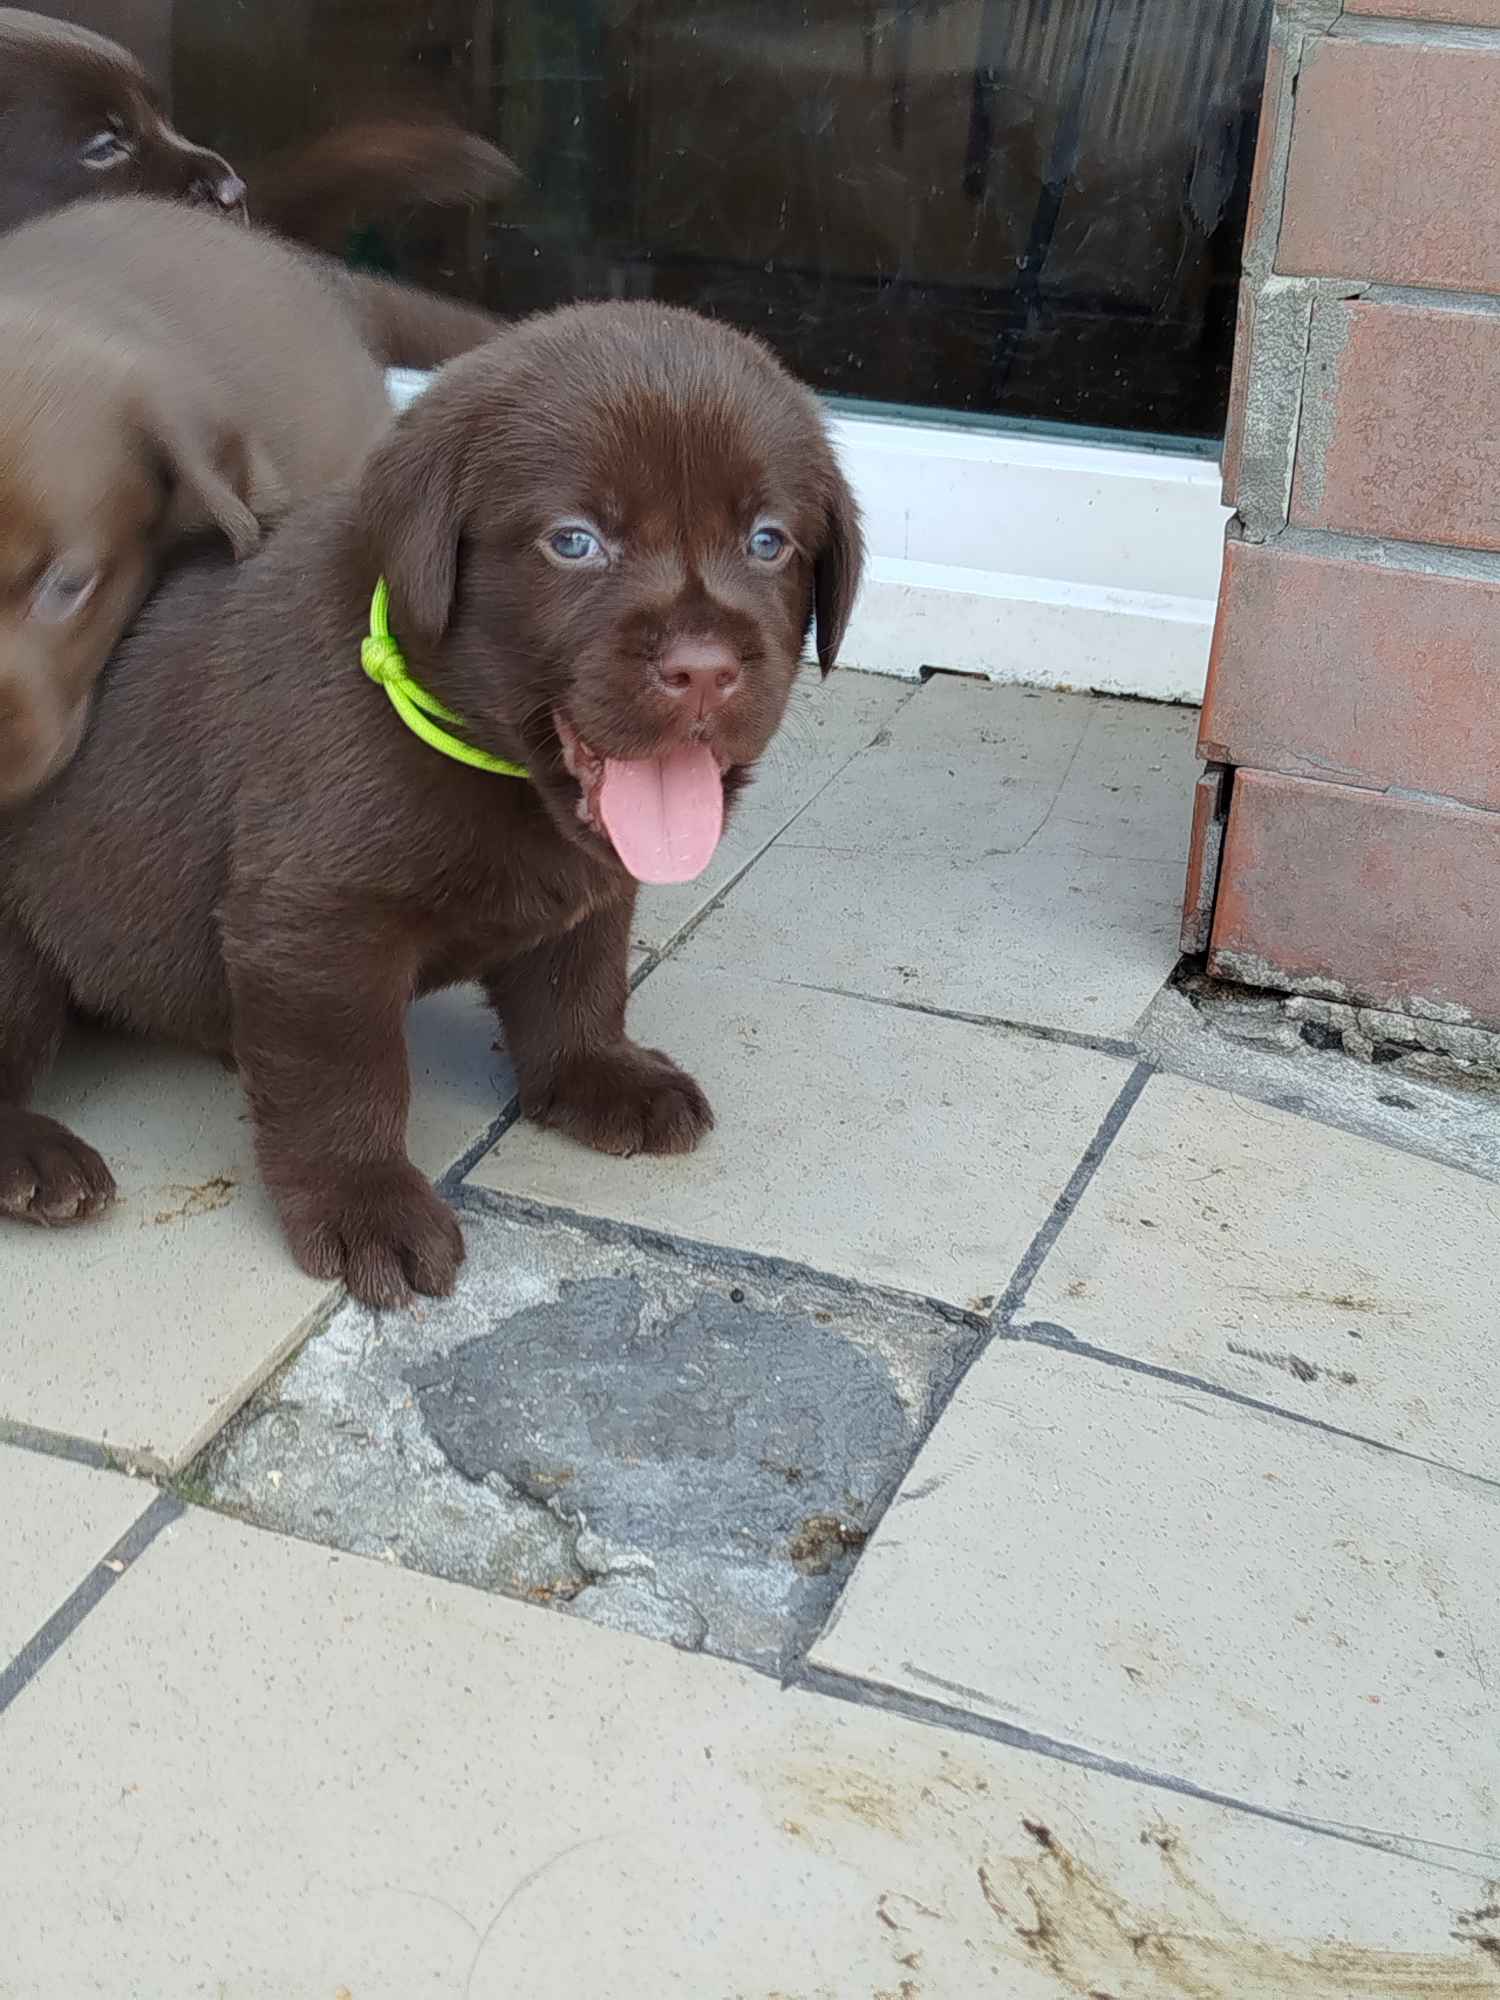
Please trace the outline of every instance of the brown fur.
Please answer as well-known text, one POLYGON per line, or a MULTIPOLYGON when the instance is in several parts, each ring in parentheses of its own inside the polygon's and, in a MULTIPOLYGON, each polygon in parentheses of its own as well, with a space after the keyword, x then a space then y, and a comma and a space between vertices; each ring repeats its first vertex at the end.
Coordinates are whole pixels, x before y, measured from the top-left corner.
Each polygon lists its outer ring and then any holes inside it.
POLYGON ((336 252, 349 230, 364 218, 419 206, 466 208, 510 192, 519 177, 511 161, 492 144, 458 127, 429 120, 368 120, 327 133, 249 169, 251 213, 256 221, 307 245, 336 252))
POLYGON ((78 743, 92 683, 143 596, 162 550, 189 531, 212 524, 242 557, 259 539, 258 521, 347 477, 392 419, 381 367, 395 326, 441 350, 449 307, 398 287, 352 283, 345 273, 258 231, 234 229, 177 205, 140 200, 80 203, 0 238, 0 805, 24 797, 54 775, 78 743), (77 576, 98 575, 94 595, 70 618, 40 616, 37 583, 59 562, 77 576))
POLYGON ((162 586, 110 668, 84 748, 52 790, 0 824, 0 1104, 0 1208, 39 1223, 66 1223, 95 1213, 114 1192, 107 1168, 83 1141, 22 1106, 53 1058, 70 1008, 232 1055, 245 1081, 264 1176, 299 1263, 377 1305, 451 1289, 463 1251, 454 1216, 405 1156, 407 1004, 419 993, 466 979, 483 981, 506 1033, 525 1115, 614 1154, 688 1150, 712 1122, 702 1091, 669 1058, 626 1039, 627 951, 636 887, 599 834, 581 820, 555 717, 563 714, 599 754, 638 756, 691 736, 708 740, 736 790, 777 730, 811 624, 825 672, 834 660, 859 579, 859 521, 813 402, 755 341, 679 310, 604 304, 541 317, 453 365, 375 452, 360 482, 303 509, 238 570, 213 553, 187 562, 162 586), (406 730, 358 664, 372 586, 383 571, 410 672, 466 720, 471 741, 531 766, 531 782, 478 773, 439 755, 406 730), (706 721, 673 693, 671 660, 729 654, 739 680, 706 721), (569 572, 545 554, 552 529, 582 514, 614 545, 608 568, 569 572), (756 566, 747 537, 770 514, 791 538, 785 562, 756 566))
POLYGON ((372 120, 326 134, 247 171, 250 188, 223 157, 184 138, 166 119, 153 86, 130 52, 99 34, 27 11, 0 7, 0 231, 84 197, 142 194, 183 201, 234 214, 250 213, 259 223, 319 248, 333 247, 354 218, 426 204, 463 206, 495 197, 514 185, 515 168, 498 149, 473 134, 436 120, 372 120), (113 134, 117 144, 101 146, 89 164, 87 149, 113 134))

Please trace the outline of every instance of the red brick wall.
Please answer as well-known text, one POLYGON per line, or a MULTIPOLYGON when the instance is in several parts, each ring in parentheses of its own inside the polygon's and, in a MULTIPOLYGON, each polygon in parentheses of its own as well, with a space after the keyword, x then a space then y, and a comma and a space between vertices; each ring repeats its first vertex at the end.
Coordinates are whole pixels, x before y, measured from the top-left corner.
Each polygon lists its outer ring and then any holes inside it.
POLYGON ((1200 746, 1212 777, 1199 794, 1183 938, 1227 978, 1500 1022, 1500 0, 1282 0, 1277 8, 1252 197, 1224 478, 1231 522, 1200 746))

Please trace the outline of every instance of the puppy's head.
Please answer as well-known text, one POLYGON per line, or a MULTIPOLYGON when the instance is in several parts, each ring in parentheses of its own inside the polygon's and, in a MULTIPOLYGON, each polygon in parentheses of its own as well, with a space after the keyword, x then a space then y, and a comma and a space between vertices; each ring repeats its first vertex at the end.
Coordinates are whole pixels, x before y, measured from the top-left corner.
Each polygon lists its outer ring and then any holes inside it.
POLYGON ((71 758, 84 731, 92 690, 115 644, 148 590, 164 548, 199 527, 217 526, 241 555, 255 545, 260 529, 244 497, 256 484, 253 453, 175 399, 146 372, 44 325, 0 320, 0 806, 12 804, 42 788, 71 758))
POLYGON ((0 231, 84 197, 119 194, 147 194, 190 201, 243 216, 245 186, 222 156, 192 145, 168 123, 144 72, 124 48, 91 32, 24 11, 0 7, 0 231))
POLYGON ((824 673, 833 665, 857 591, 862 555, 858 514, 813 400, 754 339, 685 311, 640 304, 578 306, 528 322, 448 369, 371 458, 360 500, 371 555, 390 583, 393 629, 418 678, 463 718, 475 743, 525 762, 561 830, 646 881, 682 880, 704 867, 721 829, 725 797, 741 785, 779 726, 810 629, 824 673))

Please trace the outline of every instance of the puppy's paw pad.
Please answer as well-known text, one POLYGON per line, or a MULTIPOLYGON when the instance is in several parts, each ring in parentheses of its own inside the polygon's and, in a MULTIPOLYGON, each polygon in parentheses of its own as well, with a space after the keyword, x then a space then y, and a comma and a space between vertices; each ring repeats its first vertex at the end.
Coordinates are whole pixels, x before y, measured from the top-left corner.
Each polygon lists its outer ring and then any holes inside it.
POLYGON ((662 1052, 625 1045, 570 1064, 559 1079, 537 1121, 602 1152, 618 1156, 683 1154, 692 1151, 713 1125, 713 1112, 699 1084, 662 1052))
POLYGON ((115 1199, 116 1187, 112 1174, 97 1152, 57 1122, 41 1115, 9 1107, 0 1112, 0 1214, 44 1227, 60 1227, 92 1219, 115 1199))
POLYGON ((291 1226, 289 1232, 298 1263, 313 1276, 344 1282, 353 1298, 373 1308, 394 1308, 409 1304, 414 1293, 442 1297, 452 1292, 466 1251, 455 1213, 416 1169, 404 1163, 347 1175, 319 1200, 317 1218, 291 1226))

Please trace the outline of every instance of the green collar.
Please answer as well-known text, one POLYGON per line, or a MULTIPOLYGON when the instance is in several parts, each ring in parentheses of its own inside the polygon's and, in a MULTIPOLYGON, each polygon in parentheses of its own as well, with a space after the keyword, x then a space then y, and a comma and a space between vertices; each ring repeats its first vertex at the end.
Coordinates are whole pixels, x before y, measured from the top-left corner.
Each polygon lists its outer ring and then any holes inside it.
POLYGON ((361 665, 369 678, 384 689, 395 711, 408 728, 429 746, 451 758, 490 773, 524 779, 530 775, 526 767, 486 753, 440 727, 438 723, 461 724, 461 720, 410 678, 400 646, 389 631, 389 592, 384 576, 377 581, 371 606, 370 631, 361 644, 361 665))

